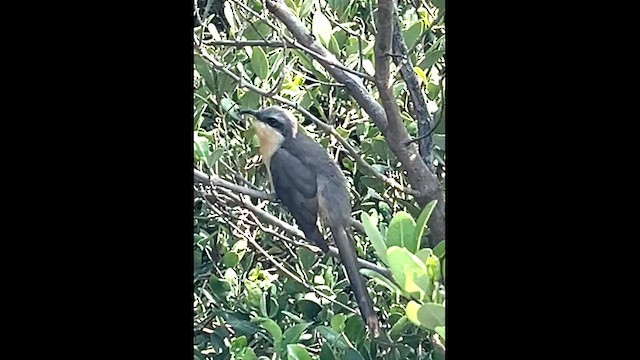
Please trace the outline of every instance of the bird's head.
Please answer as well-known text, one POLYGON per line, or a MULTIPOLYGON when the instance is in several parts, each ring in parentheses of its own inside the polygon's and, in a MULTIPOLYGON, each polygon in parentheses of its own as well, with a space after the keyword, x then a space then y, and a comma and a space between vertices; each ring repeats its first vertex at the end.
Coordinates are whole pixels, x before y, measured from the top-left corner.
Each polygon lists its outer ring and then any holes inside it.
POLYGON ((261 141, 265 138, 272 140, 276 139, 280 142, 289 137, 296 137, 298 128, 298 124, 294 116, 289 112, 282 108, 276 106, 272 106, 257 111, 248 109, 240 110, 238 114, 249 114, 255 117, 254 125, 256 129, 257 134, 261 141))

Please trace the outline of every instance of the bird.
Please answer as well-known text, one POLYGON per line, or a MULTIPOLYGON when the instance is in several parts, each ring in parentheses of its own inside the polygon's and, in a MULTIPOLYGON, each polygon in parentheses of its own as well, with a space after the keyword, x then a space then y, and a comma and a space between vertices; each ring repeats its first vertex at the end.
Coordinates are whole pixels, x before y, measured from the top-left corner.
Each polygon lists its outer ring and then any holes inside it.
POLYGON ((318 215, 328 225, 337 247, 341 262, 344 267, 361 315, 371 333, 377 338, 379 331, 379 322, 366 287, 364 278, 360 273, 355 248, 352 242, 351 219, 351 204, 345 176, 337 164, 320 144, 299 130, 298 124, 293 114, 278 106, 271 106, 259 110, 243 109, 238 112, 240 115, 249 114, 254 118, 253 125, 260 144, 260 152, 271 186, 278 200, 287 208, 308 240, 316 245, 325 253, 330 250, 317 225, 318 215))

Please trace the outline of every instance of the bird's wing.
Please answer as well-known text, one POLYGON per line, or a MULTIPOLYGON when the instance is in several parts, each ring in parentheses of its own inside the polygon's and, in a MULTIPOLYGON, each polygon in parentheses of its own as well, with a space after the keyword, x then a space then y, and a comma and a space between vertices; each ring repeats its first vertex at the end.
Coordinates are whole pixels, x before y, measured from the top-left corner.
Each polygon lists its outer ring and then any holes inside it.
POLYGON ((282 201, 294 218, 299 228, 304 232, 306 237, 320 247, 324 252, 328 251, 327 245, 316 225, 318 209, 316 172, 314 167, 307 166, 301 162, 301 160, 284 148, 280 148, 275 152, 270 161, 270 169, 276 194, 282 201))

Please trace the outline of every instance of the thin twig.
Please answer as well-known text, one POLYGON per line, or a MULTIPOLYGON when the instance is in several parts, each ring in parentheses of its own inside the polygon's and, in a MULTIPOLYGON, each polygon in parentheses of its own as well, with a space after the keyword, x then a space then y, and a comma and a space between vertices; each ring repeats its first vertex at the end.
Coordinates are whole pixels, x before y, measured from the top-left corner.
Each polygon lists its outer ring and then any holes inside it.
POLYGON ((218 186, 226 188, 234 191, 234 192, 246 194, 252 197, 272 201, 276 198, 272 195, 264 192, 251 189, 229 182, 220 178, 216 174, 209 175, 199 170, 194 168, 194 182, 209 184, 214 187, 218 186))
POLYGON ((281 103, 289 106, 299 111, 324 131, 334 136, 345 148, 359 165, 368 171, 372 175, 386 184, 406 193, 414 196, 418 194, 416 190, 403 186, 394 179, 386 176, 374 169, 371 165, 364 161, 355 148, 345 139, 340 135, 334 127, 323 122, 308 111, 300 106, 297 102, 290 101, 278 95, 273 95, 262 89, 261 89, 250 83, 245 81, 231 71, 227 69, 219 62, 205 51, 197 48, 197 51, 217 69, 223 72, 233 79, 238 82, 240 87, 243 87, 275 100, 281 103))
MULTIPOLYGON (((319 61, 356 75, 368 80, 373 81, 373 77, 369 75, 349 68, 340 63, 333 55, 333 57, 325 56, 296 41, 296 40, 282 33, 282 37, 290 46, 303 51, 309 54, 319 61)), ((280 31, 278 27, 266 18, 262 16, 245 5, 235 0, 231 0, 235 3, 246 10, 276 31, 280 31)))
MULTIPOLYGON (((278 261, 256 242, 254 238, 250 237, 236 225, 231 222, 225 221, 225 223, 235 229, 241 237, 242 237, 246 240, 269 260, 276 268, 293 280, 304 286, 308 290, 315 292, 315 293, 333 303, 341 306, 352 313, 357 314, 357 312, 352 308, 334 299, 320 291, 287 269, 278 261)), ((208 205, 213 207, 213 204, 207 201, 208 205)))

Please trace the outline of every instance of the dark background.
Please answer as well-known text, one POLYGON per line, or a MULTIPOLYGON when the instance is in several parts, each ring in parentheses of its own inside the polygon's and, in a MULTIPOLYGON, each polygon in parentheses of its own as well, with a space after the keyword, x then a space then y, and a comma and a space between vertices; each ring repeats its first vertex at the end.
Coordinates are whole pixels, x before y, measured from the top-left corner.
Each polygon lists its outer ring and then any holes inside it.
MULTIPOLYGON (((7 171, 5 177, 18 183, 7 187, 7 196, 28 194, 33 200, 20 200, 5 221, 20 220, 17 235, 6 237, 6 243, 17 247, 6 251, 7 263, 18 260, 6 273, 21 289, 4 292, 16 314, 26 314, 28 319, 19 320, 24 330, 15 332, 27 342, 22 349, 30 357, 62 350, 68 356, 93 356, 191 358, 193 349, 192 296, 192 74, 192 4, 111 2, 60 9, 38 8, 36 24, 29 33, 16 30, 15 39, 23 48, 6 54, 15 61, 34 79, 18 81, 27 86, 13 92, 27 103, 6 120, 5 137, 21 142, 5 154, 27 168, 7 171)), ((594 234, 603 218, 596 214, 598 195, 577 188, 605 171, 594 165, 593 137, 599 127, 589 125, 583 109, 590 98, 570 99, 581 85, 576 62, 565 58, 583 37, 553 26, 566 22, 560 9, 535 9, 530 3, 519 8, 472 2, 447 2, 447 244, 447 356, 454 359, 476 354, 560 354, 551 348, 569 341, 566 335, 581 329, 581 342, 605 336, 586 324, 600 315, 577 310, 603 288, 584 290, 582 286, 593 286, 597 276, 606 276, 607 260, 594 264, 595 249, 586 245, 606 239, 594 234), (499 163, 487 166, 488 156, 502 151, 499 163)), ((570 350, 603 351, 596 341, 570 350)))

